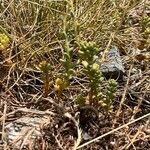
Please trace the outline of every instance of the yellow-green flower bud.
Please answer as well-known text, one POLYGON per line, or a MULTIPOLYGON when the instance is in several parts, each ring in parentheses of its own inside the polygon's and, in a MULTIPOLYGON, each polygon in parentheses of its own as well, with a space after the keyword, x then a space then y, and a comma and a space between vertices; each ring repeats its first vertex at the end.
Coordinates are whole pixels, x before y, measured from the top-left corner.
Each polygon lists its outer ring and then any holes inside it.
POLYGON ((98 71, 99 69, 99 65, 95 63, 92 65, 92 69, 98 71))
POLYGON ((4 34, 0 34, 0 50, 3 50, 7 48, 9 44, 10 41, 8 37, 6 37, 8 36, 4 34))
POLYGON ((82 61, 83 66, 86 68, 87 68, 89 64, 88 63, 87 61, 82 61))

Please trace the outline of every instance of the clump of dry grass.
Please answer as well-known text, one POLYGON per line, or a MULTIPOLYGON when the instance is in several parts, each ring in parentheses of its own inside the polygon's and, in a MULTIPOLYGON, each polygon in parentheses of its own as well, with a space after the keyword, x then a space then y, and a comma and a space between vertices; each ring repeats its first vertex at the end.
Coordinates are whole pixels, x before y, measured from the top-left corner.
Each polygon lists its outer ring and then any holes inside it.
MULTIPOLYGON (((53 121, 43 129, 47 133, 45 139, 45 147, 56 149, 76 149, 83 140, 81 136, 78 110, 75 103, 78 95, 87 93, 88 83, 87 79, 82 73, 82 66, 74 67, 73 73, 68 87, 66 87, 59 97, 52 84, 49 88, 49 95, 46 94, 47 99, 42 97, 43 93, 43 82, 41 78, 42 72, 37 69, 38 64, 45 60, 51 64, 51 75, 50 79, 54 81, 56 79, 63 76, 65 70, 60 60, 64 56, 65 50, 64 45, 72 48, 71 57, 70 62, 74 64, 78 59, 77 53, 78 49, 75 41, 80 42, 80 40, 92 41, 96 42, 100 50, 105 52, 111 44, 118 46, 122 55, 126 71, 126 75, 123 82, 119 83, 117 93, 115 99, 113 112, 109 116, 99 109, 99 119, 95 120, 87 116, 82 120, 85 120, 82 130, 87 133, 93 138, 111 131, 111 135, 103 136, 103 139, 91 145, 86 145, 98 149, 148 149, 150 145, 149 142, 149 124, 148 119, 143 117, 147 112, 146 118, 150 110, 149 101, 150 94, 149 79, 149 53, 150 43, 149 24, 150 4, 148 0, 101 0, 89 1, 85 0, 79 1, 75 0, 55 1, 28 0, 16 1, 5 0, 0 3, 0 32, 8 36, 10 40, 10 44, 0 55, 0 116, 1 140, 4 140, 5 128, 6 124, 24 115, 32 116, 29 112, 16 111, 25 107, 46 113, 47 110, 60 115, 51 118, 53 121), (140 49, 140 53, 145 56, 144 59, 136 60, 133 54, 133 50, 140 49), (137 117, 141 117, 136 125, 134 121, 137 117), (66 112, 73 115, 65 117, 66 112), (117 126, 127 127, 123 128, 115 129, 117 126), (129 125, 133 119, 133 125, 129 125)), ((4 142, 2 149, 6 146, 4 142)))

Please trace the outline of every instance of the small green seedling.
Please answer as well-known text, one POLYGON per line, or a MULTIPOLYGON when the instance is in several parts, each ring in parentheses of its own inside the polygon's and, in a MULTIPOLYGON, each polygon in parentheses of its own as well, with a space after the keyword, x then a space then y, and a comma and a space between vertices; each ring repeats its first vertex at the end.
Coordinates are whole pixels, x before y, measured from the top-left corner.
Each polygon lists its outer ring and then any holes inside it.
POLYGON ((44 89, 43 87, 44 91, 44 97, 47 97, 49 92, 50 84, 50 77, 51 69, 51 65, 45 61, 42 61, 39 65, 39 67, 43 74, 43 75, 44 89))
POLYGON ((76 103, 81 107, 86 105, 86 101, 84 96, 81 95, 77 97, 76 103))
POLYGON ((60 78, 58 78, 55 80, 54 89, 55 87, 55 91, 57 91, 58 97, 58 102, 61 97, 61 95, 63 91, 66 87, 66 81, 65 83, 64 79, 60 78))
POLYGON ((106 91, 105 97, 103 101, 104 106, 103 104, 104 108, 106 108, 106 109, 108 112, 112 110, 112 106, 114 106, 112 104, 115 97, 115 95, 117 88, 117 84, 116 80, 112 79, 111 78, 108 82, 108 85, 106 91))

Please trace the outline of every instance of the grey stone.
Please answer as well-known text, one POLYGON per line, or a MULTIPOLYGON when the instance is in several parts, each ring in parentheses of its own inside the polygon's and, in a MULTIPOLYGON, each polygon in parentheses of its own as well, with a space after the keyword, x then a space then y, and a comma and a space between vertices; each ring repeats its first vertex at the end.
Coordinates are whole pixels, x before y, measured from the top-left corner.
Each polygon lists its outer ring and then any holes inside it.
POLYGON ((118 51, 117 47, 112 47, 108 53, 107 53, 106 57, 106 61, 102 63, 100 68, 102 73, 103 73, 103 74, 107 79, 111 78, 116 79, 121 79, 123 77, 124 71, 125 73, 124 67, 122 63, 121 57, 119 53, 119 49, 118 51))
POLYGON ((42 138, 43 137, 43 133, 41 129, 42 128, 44 124, 49 123, 50 121, 48 116, 45 116, 41 117, 23 117, 12 122, 8 124, 5 128, 6 135, 5 142, 12 148, 16 150, 19 150, 22 145, 22 147, 27 147, 31 144, 34 150, 37 145, 38 139, 42 138))

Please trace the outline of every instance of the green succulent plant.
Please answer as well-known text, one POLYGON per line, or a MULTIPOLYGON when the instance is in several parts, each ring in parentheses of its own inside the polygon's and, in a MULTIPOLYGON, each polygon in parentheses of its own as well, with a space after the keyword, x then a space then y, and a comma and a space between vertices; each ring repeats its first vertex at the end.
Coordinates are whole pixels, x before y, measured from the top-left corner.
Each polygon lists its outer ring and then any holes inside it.
POLYGON ((113 104, 112 106, 112 104, 115 97, 115 95, 117 88, 117 84, 116 80, 112 79, 111 78, 108 82, 108 85, 106 91, 105 97, 103 101, 105 106, 103 107, 105 107, 107 111, 111 111, 112 109, 113 104))
POLYGON ((0 33, 0 50, 4 50, 8 47, 10 43, 10 39, 9 38, 6 34, 2 33, 0 33))
POLYGON ((150 17, 148 15, 144 15, 142 21, 141 19, 141 24, 144 34, 145 38, 148 38, 150 35, 150 17))
POLYGON ((95 42, 93 42, 81 41, 79 44, 80 50, 79 51, 79 55, 80 59, 86 61, 91 65, 95 62, 96 62, 97 58, 98 58, 97 55, 99 52, 100 51, 97 47, 95 42))
POLYGON ((42 61, 39 65, 40 70, 45 74, 48 74, 50 72, 51 68, 51 67, 50 63, 45 62, 47 61, 42 61))
POLYGON ((44 84, 44 89, 43 87, 44 93, 44 97, 47 97, 49 92, 50 84, 50 79, 51 67, 50 63, 46 62, 47 61, 42 61, 39 65, 39 69, 41 70, 43 74, 43 79, 42 77, 44 84))
POLYGON ((72 77, 73 73, 73 69, 72 56, 72 48, 66 47, 64 49, 63 59, 62 57, 61 61, 65 70, 64 73, 65 71, 64 75, 64 79, 67 81, 65 82, 69 82, 69 81, 72 77))
POLYGON ((89 80, 89 104, 93 105, 97 105, 98 104, 99 94, 101 90, 100 84, 101 84, 104 79, 101 74, 99 66, 96 61, 98 57, 97 56, 100 51, 96 46, 97 45, 93 42, 90 42, 84 41, 80 43, 79 46, 80 47, 79 54, 80 61, 83 66, 83 71, 88 78, 89 80))

